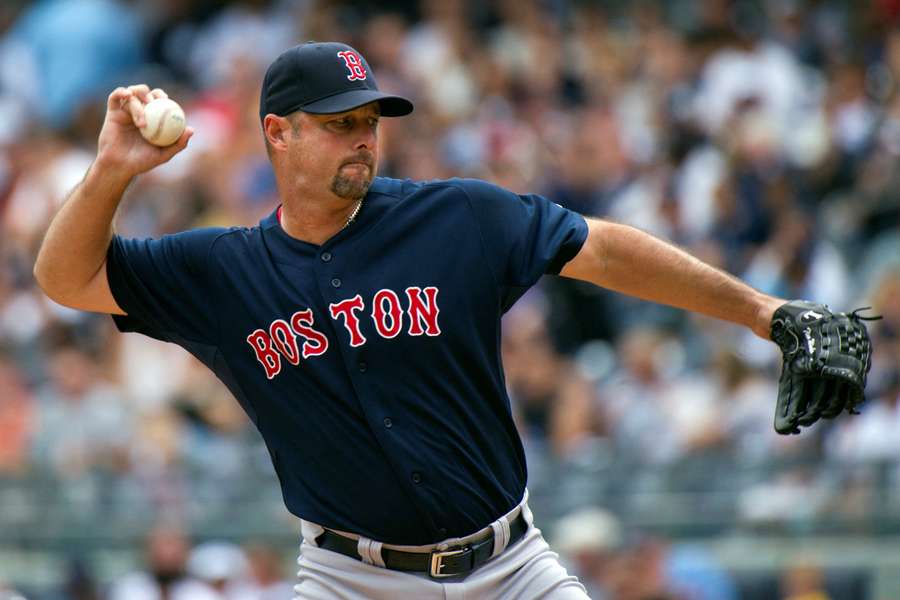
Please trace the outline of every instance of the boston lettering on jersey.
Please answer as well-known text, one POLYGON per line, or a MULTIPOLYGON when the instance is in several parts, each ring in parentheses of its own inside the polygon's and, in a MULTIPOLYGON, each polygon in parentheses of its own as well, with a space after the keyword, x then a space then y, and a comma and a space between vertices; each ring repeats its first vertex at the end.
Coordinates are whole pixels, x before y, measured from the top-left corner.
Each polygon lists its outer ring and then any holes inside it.
MULTIPOLYGON (((266 330, 257 328, 245 340, 251 346, 268 379, 272 379, 281 372, 282 356, 292 365, 299 365, 301 356, 305 359, 321 355, 328 351, 329 343, 326 334, 313 328, 314 319, 311 308, 295 311, 289 320, 275 319, 266 330), (298 336, 304 339, 302 346, 298 344, 298 336)), ((411 336, 439 336, 441 332, 438 322, 439 308, 437 301, 438 287, 423 288, 412 286, 405 289, 408 323, 407 334, 411 336)), ((376 333, 387 339, 395 338, 403 328, 403 310, 399 295, 391 289, 380 289, 374 296, 370 305, 370 313, 376 333)), ((342 321, 348 333, 350 347, 357 347, 366 344, 366 338, 361 329, 360 319, 357 313, 366 310, 366 304, 358 293, 353 297, 329 305, 329 312, 333 319, 342 321)))

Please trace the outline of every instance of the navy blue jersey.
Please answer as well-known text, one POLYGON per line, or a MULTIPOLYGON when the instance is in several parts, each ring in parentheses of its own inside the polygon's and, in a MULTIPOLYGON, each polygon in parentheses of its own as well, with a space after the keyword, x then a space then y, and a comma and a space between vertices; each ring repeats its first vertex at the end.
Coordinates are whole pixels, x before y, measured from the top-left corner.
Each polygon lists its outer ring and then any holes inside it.
POLYGON ((108 254, 108 277, 113 296, 128 316, 114 318, 119 328, 179 344, 203 361, 229 388, 259 429, 269 450, 289 511, 318 524, 395 544, 425 544, 474 532, 513 508, 525 492, 526 468, 522 445, 511 416, 500 357, 500 317, 543 273, 556 273, 579 251, 588 233, 585 219, 539 196, 520 196, 474 179, 420 182, 375 178, 355 222, 320 246, 293 239, 279 226, 280 207, 254 228, 198 229, 151 240, 113 239, 108 254))

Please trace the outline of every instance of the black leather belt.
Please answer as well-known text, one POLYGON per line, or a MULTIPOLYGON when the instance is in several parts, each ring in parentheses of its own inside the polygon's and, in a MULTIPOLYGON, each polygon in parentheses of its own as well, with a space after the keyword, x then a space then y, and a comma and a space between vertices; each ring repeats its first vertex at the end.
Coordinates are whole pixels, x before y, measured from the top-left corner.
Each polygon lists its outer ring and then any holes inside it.
MULTIPOLYGON (((450 577, 469 573, 489 560, 493 552, 493 530, 465 545, 427 552, 413 552, 382 548, 381 555, 386 568, 401 571, 424 572, 435 578, 450 577)), ((358 541, 327 529, 316 539, 317 546, 358 560, 362 560, 358 550, 358 541)), ((510 539, 507 547, 511 546, 522 538, 528 529, 527 523, 521 512, 510 523, 510 539)))

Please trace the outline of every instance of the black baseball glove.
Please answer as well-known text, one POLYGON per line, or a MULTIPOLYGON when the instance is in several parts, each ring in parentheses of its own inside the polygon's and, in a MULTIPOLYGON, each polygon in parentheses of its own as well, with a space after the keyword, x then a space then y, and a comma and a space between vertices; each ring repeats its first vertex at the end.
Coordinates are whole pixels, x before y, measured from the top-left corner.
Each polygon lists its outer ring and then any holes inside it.
POLYGON ((771 324, 771 337, 781 349, 783 356, 783 366, 780 378, 774 426, 779 434, 795 434, 800 432, 800 426, 810 426, 821 418, 834 418, 845 409, 852 414, 856 414, 855 407, 863 401, 867 374, 871 366, 871 345, 866 327, 862 320, 873 320, 881 317, 862 317, 858 315, 859 309, 850 313, 832 313, 826 305, 797 300, 784 304, 775 311, 771 324))

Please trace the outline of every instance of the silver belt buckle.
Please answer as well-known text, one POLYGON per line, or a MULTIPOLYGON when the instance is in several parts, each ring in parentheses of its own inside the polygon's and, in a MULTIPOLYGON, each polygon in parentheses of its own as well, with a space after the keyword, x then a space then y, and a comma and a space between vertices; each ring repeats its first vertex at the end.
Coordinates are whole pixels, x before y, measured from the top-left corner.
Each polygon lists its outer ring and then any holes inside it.
POLYGON ((460 574, 458 573, 441 573, 445 565, 443 562, 445 558, 454 557, 467 554, 472 552, 471 547, 467 546, 460 549, 443 551, 441 552, 432 552, 431 559, 430 569, 429 573, 432 578, 439 578, 450 577, 460 574))

